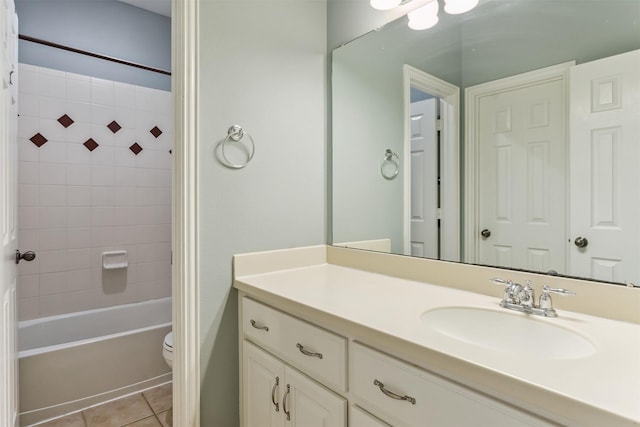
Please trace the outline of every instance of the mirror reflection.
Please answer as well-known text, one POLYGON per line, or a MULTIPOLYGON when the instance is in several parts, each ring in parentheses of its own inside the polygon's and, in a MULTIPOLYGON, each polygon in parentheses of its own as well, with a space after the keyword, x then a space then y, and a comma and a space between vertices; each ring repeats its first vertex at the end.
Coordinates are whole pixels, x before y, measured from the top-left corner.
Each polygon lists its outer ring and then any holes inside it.
POLYGON ((440 14, 439 23, 428 31, 410 30, 404 17, 334 50, 332 69, 332 106, 333 244, 401 254, 597 279, 611 282, 640 284, 640 146, 640 3, 636 0, 489 0, 463 15, 440 14))

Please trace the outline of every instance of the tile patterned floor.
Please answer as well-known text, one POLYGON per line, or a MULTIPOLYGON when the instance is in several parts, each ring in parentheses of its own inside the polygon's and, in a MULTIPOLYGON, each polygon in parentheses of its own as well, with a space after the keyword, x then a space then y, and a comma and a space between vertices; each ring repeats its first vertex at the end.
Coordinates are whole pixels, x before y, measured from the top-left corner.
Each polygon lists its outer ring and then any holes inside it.
POLYGON ((37 427, 172 427, 172 384, 170 383, 149 390, 79 412, 38 425, 37 427))

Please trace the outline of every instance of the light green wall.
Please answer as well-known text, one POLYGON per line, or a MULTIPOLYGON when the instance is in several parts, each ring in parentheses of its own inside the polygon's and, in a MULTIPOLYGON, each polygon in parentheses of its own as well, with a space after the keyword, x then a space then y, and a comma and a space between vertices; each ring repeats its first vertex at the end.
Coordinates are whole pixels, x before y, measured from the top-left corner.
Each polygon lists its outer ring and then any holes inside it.
POLYGON ((232 255, 240 253, 325 243, 326 229, 326 0, 201 0, 200 5, 199 99, 199 159, 200 321, 202 377, 201 394, 201 426, 206 427, 231 427, 239 424, 237 293, 232 288, 232 255), (232 124, 242 125, 253 137, 256 145, 255 157, 245 169, 233 170, 221 166, 214 157, 214 147, 232 124))

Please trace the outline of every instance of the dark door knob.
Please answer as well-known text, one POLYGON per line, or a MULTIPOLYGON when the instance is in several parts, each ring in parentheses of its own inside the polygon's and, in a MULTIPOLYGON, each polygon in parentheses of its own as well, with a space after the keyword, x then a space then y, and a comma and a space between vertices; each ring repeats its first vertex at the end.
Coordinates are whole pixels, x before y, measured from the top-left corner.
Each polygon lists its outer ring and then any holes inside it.
POLYGON ((584 248, 587 247, 588 243, 588 240, 584 237, 577 237, 574 242, 575 245, 580 248, 584 248))
POLYGON ((483 229, 480 233, 483 238, 487 238, 491 236, 491 231, 488 229, 483 229))
POLYGON ((24 253, 20 253, 20 251, 16 249, 16 264, 17 264, 22 260, 28 261, 32 261, 36 258, 36 254, 32 251, 28 251, 24 253))

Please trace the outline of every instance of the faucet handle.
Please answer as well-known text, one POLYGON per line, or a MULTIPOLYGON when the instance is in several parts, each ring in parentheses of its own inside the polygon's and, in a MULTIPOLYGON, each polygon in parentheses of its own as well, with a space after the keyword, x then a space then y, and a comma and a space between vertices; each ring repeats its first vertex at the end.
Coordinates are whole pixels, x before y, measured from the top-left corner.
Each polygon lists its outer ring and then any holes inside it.
POLYGON ((548 317, 556 317, 557 314, 552 304, 552 299, 550 293, 552 293, 564 296, 572 295, 576 295, 575 292, 562 288, 552 288, 545 284, 542 288, 542 294, 540 295, 539 306, 540 309, 544 310, 544 315, 548 317))
POLYGON ((516 283, 511 280, 506 280, 498 278, 494 278, 489 280, 495 284, 505 286, 503 297, 501 304, 514 303, 520 303, 520 294, 522 290, 522 286, 516 283))

